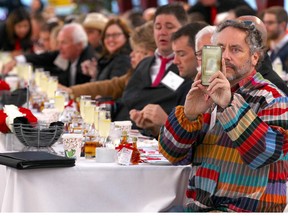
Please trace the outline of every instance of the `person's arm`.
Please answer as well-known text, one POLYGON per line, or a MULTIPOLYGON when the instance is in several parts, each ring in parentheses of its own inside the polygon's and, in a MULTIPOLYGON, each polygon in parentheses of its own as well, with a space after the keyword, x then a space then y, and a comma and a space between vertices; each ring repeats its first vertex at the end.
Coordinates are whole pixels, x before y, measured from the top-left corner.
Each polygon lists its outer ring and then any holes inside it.
POLYGON ((168 117, 167 113, 162 109, 160 105, 156 104, 147 104, 141 111, 135 110, 134 109, 129 112, 130 114, 130 119, 135 122, 136 125, 141 128, 146 130, 150 130, 153 136, 157 137, 159 134, 160 128, 166 121, 168 117))
POLYGON ((113 79, 109 80, 98 81, 94 82, 77 85, 70 87, 74 96, 75 99, 81 95, 91 95, 93 99, 94 97, 98 95, 105 96, 112 96, 114 100, 115 99, 120 98, 124 90, 127 80, 129 80, 131 76, 130 72, 129 74, 124 75, 120 77, 114 77, 113 79))
POLYGON ((262 101, 260 112, 256 113, 254 111, 241 95, 237 94, 234 94, 231 105, 225 108, 223 112, 217 114, 217 118, 232 141, 234 147, 238 150, 239 154, 243 161, 245 163, 253 169, 259 168, 275 162, 283 157, 288 153, 284 149, 288 147, 287 133, 286 130, 288 127, 287 118, 288 120, 288 114, 287 110, 288 98, 284 97, 273 98, 272 93, 268 94, 263 91, 263 94, 258 94, 267 99, 262 101))
POLYGON ((159 151, 172 163, 177 163, 182 161, 193 154, 192 149, 193 144, 195 143, 200 135, 203 137, 205 135, 203 130, 208 130, 207 127, 203 129, 204 122, 209 125, 210 114, 205 112, 213 105, 213 101, 211 101, 211 98, 207 99, 207 96, 201 87, 201 73, 198 73, 195 78, 190 90, 186 96, 185 105, 183 106, 178 106, 169 114, 168 119, 165 124, 160 130, 159 139, 159 151))
POLYGON ((26 59, 24 55, 20 55, 16 56, 10 61, 3 65, 2 72, 3 74, 7 74, 15 67, 17 63, 26 63, 26 59))

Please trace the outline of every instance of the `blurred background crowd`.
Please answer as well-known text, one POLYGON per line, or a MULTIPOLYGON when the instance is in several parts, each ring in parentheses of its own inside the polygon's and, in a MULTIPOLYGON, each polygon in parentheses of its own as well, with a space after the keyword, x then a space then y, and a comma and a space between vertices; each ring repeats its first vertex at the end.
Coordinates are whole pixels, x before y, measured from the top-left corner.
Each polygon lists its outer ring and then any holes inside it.
MULTIPOLYGON (((90 31, 86 29, 91 34, 91 29, 96 28, 96 25, 102 25, 95 19, 89 19, 89 13, 96 12, 101 14, 107 19, 119 16, 124 19, 128 26, 132 30, 136 27, 141 25, 147 21, 153 19, 153 14, 158 6, 176 2, 182 4, 185 9, 188 13, 191 22, 204 20, 209 24, 216 25, 226 19, 232 19, 244 15, 255 15, 263 19, 264 10, 273 6, 282 6, 287 12, 288 2, 284 0, 0 0, 0 19, 2 23, 0 27, 0 33, 3 37, 3 23, 7 24, 10 30, 6 30, 8 36, 4 35, 6 38, 1 43, 5 44, 7 40, 14 45, 13 38, 14 30, 12 29, 16 24, 25 19, 27 13, 29 20, 29 25, 26 30, 26 36, 24 31, 23 36, 17 35, 26 39, 23 49, 38 53, 44 51, 56 49, 50 46, 50 36, 56 38, 57 34, 56 27, 66 23, 77 22, 83 24, 86 17, 90 31), (29 45, 29 39, 33 44, 33 50, 29 45), (19 8, 24 8, 25 12, 19 12, 19 8)), ((15 51, 11 48, 6 48, 2 46, 0 47, 2 51, 15 51)), ((94 40, 95 46, 97 46, 97 41, 94 40)), ((15 52, 14 56, 20 53, 15 52)), ((91 39, 88 43, 93 43, 91 39)), ((101 26, 102 30, 104 26, 101 26)))

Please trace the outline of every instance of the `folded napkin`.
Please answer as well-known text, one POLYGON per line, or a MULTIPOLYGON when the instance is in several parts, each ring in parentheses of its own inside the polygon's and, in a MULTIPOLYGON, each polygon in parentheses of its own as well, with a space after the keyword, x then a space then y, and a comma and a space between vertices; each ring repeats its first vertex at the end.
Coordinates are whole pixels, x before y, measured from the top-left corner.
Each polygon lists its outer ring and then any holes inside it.
POLYGON ((0 164, 4 165, 18 169, 25 169, 46 168, 67 167, 69 167, 75 166, 75 159, 71 158, 67 158, 62 156, 55 155, 47 152, 33 151, 27 151, 25 152, 20 152, 4 153, 0 153, 0 164))

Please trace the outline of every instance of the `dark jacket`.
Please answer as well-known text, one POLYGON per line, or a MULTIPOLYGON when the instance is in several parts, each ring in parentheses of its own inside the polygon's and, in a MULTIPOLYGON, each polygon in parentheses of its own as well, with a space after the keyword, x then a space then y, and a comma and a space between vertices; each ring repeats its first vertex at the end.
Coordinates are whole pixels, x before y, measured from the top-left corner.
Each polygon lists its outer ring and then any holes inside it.
MULTIPOLYGON (((66 86, 70 86, 69 79, 70 81, 70 67, 69 67, 65 70, 63 70, 58 67, 54 64, 54 60, 56 59, 59 54, 59 51, 56 51, 52 52, 46 52, 38 55, 36 54, 31 54, 25 55, 26 61, 32 63, 34 67, 39 67, 43 68, 48 71, 50 71, 50 74, 58 77, 59 83, 66 86)), ((80 84, 85 83, 90 81, 91 77, 83 74, 81 68, 81 63, 86 60, 93 58, 95 53, 93 48, 89 45, 84 49, 79 58, 77 63, 76 76, 76 84, 80 84)))
POLYGON ((288 41, 284 46, 280 48, 280 49, 275 55, 271 55, 270 58, 272 63, 278 56, 280 58, 283 68, 283 69, 287 74, 288 72, 288 41))
MULTIPOLYGON (((0 25, 0 50, 3 51, 8 51, 6 52, 14 51, 15 49, 15 44, 11 42, 11 41, 8 36, 6 28, 6 24, 3 22, 1 22, 0 25)), ((20 44, 22 49, 24 53, 29 53, 33 52, 33 44, 31 39, 30 38, 26 38, 22 40, 21 39, 20 44)))
POLYGON ((108 55, 102 56, 98 61, 97 69, 98 68, 97 80, 104 80, 111 79, 114 77, 118 77, 123 75, 127 72, 130 67, 131 69, 130 57, 129 57, 131 50, 130 45, 126 44, 117 52, 112 55, 108 55))
POLYGON ((260 67, 256 68, 259 73, 266 79, 273 83, 274 84, 287 95, 288 95, 288 89, 287 85, 279 75, 273 70, 272 66, 271 61, 267 53, 266 52, 263 60, 260 65, 260 67))
MULTIPOLYGON (((151 87, 152 84, 150 74, 150 70, 155 60, 155 56, 145 58, 141 61, 135 70, 124 91, 121 100, 121 107, 117 107, 118 111, 114 119, 117 120, 130 120, 129 111, 132 109, 136 109, 140 110, 144 108, 147 104, 159 104, 168 115, 171 111, 177 104, 178 97, 177 96, 177 91, 173 91, 162 84, 156 87, 151 87)), ((165 75, 169 70, 179 75, 178 70, 176 65, 173 64, 166 70, 165 75)), ((184 98, 186 95, 184 92, 183 94, 184 98)))

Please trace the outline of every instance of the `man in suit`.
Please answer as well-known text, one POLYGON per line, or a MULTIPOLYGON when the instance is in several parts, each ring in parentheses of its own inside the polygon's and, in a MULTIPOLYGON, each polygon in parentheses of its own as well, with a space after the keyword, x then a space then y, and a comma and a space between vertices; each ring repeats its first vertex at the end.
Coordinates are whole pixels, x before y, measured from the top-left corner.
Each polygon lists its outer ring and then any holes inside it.
POLYGON ((176 92, 165 85, 161 83, 162 78, 166 76, 170 71, 178 76, 179 73, 177 67, 173 62, 174 54, 171 45, 171 38, 172 33, 176 32, 179 28, 187 23, 187 14, 181 5, 168 4, 157 8, 154 19, 154 37, 157 47, 154 57, 148 57, 140 62, 125 89, 121 101, 117 105, 117 113, 113 120, 126 120, 130 119, 129 112, 132 109, 141 109, 149 103, 158 104, 162 107, 165 112, 169 113, 176 104, 176 92), (160 78, 161 59, 167 58, 165 69, 162 63, 162 69, 164 68, 164 74, 160 78))
MULTIPOLYGON (((182 85, 176 92, 177 96, 177 100, 176 105, 184 105, 186 95, 190 89, 193 81, 197 73, 197 60, 195 54, 195 37, 197 33, 207 25, 207 23, 201 22, 194 22, 186 25, 181 28, 176 32, 172 36, 172 48, 175 55, 173 63, 177 65, 179 72, 180 76, 189 80, 182 85)), ((159 133, 160 128, 166 121, 169 115, 157 104, 148 104, 141 110, 132 109, 130 112, 130 117, 135 123, 139 127, 150 131, 152 135, 156 137, 159 133)), ((214 28, 210 26, 213 30, 214 32, 214 28)))
POLYGON ((29 54, 15 57, 15 59, 5 65, 2 72, 7 73, 15 66, 17 62, 21 63, 27 62, 32 63, 34 67, 43 68, 47 71, 50 71, 51 75, 57 76, 59 81, 62 85, 69 86, 77 84, 85 83, 90 81, 91 77, 82 73, 81 67, 81 63, 86 60, 94 57, 95 53, 93 48, 88 43, 87 36, 83 28, 80 24, 76 23, 71 23, 63 26, 63 27, 59 33, 57 38, 59 45, 59 51, 51 52, 47 52, 40 54, 29 54))
POLYGON ((282 73, 282 70, 288 73, 288 36, 286 32, 287 28, 288 19, 288 15, 286 11, 283 7, 279 6, 274 6, 264 10, 263 19, 263 21, 266 27, 268 35, 270 52, 270 58, 272 62, 276 61, 277 57, 281 61, 282 65, 282 69, 280 69, 279 73, 282 73))

